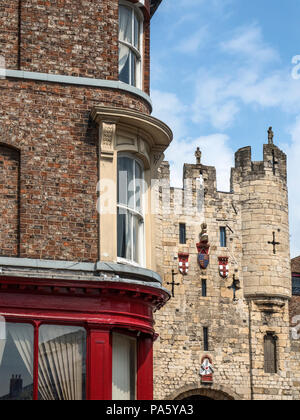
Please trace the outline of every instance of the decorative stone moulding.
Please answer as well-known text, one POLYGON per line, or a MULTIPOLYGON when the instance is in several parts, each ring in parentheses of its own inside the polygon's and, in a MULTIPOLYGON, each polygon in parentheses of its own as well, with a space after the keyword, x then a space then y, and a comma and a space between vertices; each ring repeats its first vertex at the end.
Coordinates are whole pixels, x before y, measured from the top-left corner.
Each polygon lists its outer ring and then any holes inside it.
POLYGON ((259 297, 255 296, 257 297, 252 297, 252 298, 261 311, 267 313, 279 313, 285 305, 287 300, 287 298, 273 297, 259 297))
MULTIPOLYGON (((122 136, 123 140, 123 143, 116 144, 113 146, 128 151, 135 150, 146 157, 150 164, 159 165, 163 158, 163 152, 169 145, 173 138, 172 132, 168 126, 161 121, 151 116, 135 111, 124 109, 108 107, 97 107, 92 110, 91 115, 92 119, 100 125, 104 124, 104 128, 108 124, 115 124, 117 127, 117 132, 126 133, 126 137, 122 136), (135 143, 135 135, 144 141, 135 143), (129 136, 131 132, 133 136, 129 136), (125 142, 127 138, 128 143, 125 142)), ((102 133, 102 138, 101 143, 105 142, 105 138, 102 133)), ((105 150, 106 146, 105 144, 101 145, 101 149, 105 150)))

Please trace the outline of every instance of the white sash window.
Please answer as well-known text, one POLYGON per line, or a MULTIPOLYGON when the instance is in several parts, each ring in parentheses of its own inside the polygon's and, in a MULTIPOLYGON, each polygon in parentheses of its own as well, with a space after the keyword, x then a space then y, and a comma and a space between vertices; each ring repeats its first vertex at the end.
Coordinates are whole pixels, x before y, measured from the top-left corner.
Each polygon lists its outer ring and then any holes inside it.
POLYGON ((121 155, 118 159, 118 198, 117 233, 118 237, 117 240, 118 258, 120 262, 124 261, 139 265, 143 265, 144 261, 144 227, 143 204, 143 170, 142 166, 136 159, 121 155))
POLYGON ((131 4, 122 1, 119 6, 119 80, 130 85, 141 88, 141 72, 142 50, 141 46, 142 22, 142 15, 138 9, 131 4))

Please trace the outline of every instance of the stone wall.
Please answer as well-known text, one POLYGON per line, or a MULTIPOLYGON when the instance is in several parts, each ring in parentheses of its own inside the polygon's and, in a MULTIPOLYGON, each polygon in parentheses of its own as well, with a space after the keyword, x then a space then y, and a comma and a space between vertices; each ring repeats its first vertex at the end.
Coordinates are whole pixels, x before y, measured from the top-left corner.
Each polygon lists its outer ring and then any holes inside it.
POLYGON ((232 170, 231 193, 217 192, 215 168, 198 164, 184 166, 184 180, 191 185, 189 193, 178 189, 171 190, 171 214, 164 214, 168 199, 163 193, 169 185, 169 169, 166 161, 161 167, 160 175, 163 180, 160 194, 161 210, 157 217, 159 245, 157 249, 159 272, 164 278, 164 286, 170 290, 172 268, 178 274, 178 253, 185 252, 189 254, 189 270, 187 275, 177 274, 175 281, 181 285, 175 287, 175 296, 156 316, 156 328, 160 336, 155 344, 155 398, 175 398, 194 395, 204 395, 216 399, 223 399, 224 395, 237 399, 290 399, 299 397, 295 370, 298 358, 297 352, 291 352, 289 312, 288 300, 291 292, 289 257, 285 156, 273 145, 265 145, 263 162, 251 162, 251 149, 243 149, 236 155, 236 167, 232 170), (277 338, 277 374, 265 373, 264 354, 264 336, 271 331, 277 338), (207 223, 207 230, 210 246, 210 262, 206 270, 201 269, 197 261, 198 252, 196 247, 203 222, 207 223), (199 374, 202 358, 207 355, 212 359, 214 369, 213 384, 203 385, 199 374), (220 277, 218 257, 229 257, 229 277, 225 278, 220 277), (187 223, 187 245, 179 245, 179 223, 187 223), (183 196, 189 197, 190 207, 180 213, 176 207, 183 196), (220 247, 220 227, 226 227, 227 237, 227 247, 220 247), (273 253, 272 236, 276 226, 280 244, 276 246, 276 254, 273 253), (279 165, 274 175, 270 157, 273 149, 279 165), (209 344, 208 352, 204 348, 204 327, 208 328, 209 344), (202 279, 207 280, 207 297, 202 297, 202 279), (204 194, 202 206, 196 208, 197 196, 204 194), (235 275, 237 290, 232 289, 235 275))

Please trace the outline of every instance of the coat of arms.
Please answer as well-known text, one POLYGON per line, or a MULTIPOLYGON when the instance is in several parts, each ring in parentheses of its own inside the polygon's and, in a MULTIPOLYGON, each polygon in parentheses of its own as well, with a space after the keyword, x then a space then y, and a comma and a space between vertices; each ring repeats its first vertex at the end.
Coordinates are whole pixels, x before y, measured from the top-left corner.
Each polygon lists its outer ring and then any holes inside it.
POLYGON ((229 258, 227 257, 220 257, 218 258, 219 262, 219 272, 221 277, 225 279, 226 278, 228 278, 229 274, 229 266, 228 261, 229 263, 229 258))
POLYGON ((189 254, 187 253, 180 253, 178 254, 179 264, 179 270, 181 274, 186 275, 188 274, 189 264, 188 259, 189 261, 189 254))
POLYGON ((201 382, 204 383, 210 384, 213 383, 213 377, 214 371, 211 358, 208 356, 206 356, 202 358, 201 366, 200 370, 201 382))
POLYGON ((206 269, 208 267, 209 263, 209 252, 210 246, 208 242, 207 226, 204 222, 201 226, 202 230, 200 236, 200 242, 195 246, 197 246, 198 254, 198 262, 200 266, 202 269, 206 269))

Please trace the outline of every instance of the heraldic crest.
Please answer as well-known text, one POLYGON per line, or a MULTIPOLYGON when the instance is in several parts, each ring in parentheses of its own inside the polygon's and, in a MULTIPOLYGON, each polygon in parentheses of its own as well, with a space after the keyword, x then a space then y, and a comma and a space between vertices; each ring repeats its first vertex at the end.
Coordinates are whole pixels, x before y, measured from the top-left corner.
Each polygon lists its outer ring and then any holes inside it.
POLYGON ((200 242, 195 246, 197 246, 198 254, 198 261, 200 268, 205 269, 208 267, 209 263, 209 253, 210 245, 208 242, 207 225, 208 224, 204 223, 200 226, 202 230, 200 236, 200 242))

